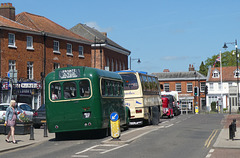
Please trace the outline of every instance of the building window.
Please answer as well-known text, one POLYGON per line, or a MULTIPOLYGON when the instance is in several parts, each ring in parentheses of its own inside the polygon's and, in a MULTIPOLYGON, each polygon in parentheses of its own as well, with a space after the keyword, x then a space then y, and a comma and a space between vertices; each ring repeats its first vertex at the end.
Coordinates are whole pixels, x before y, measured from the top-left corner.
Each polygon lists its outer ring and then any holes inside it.
POLYGON ((176 91, 181 92, 181 83, 176 83, 176 91))
POLYGON ((31 36, 27 36, 27 49, 32 50, 33 50, 33 37, 31 36))
POLYGON ((218 89, 221 90, 222 88, 222 84, 220 83, 218 83, 218 89))
POLYGON ((114 71, 114 63, 112 58, 111 67, 111 71, 114 71))
POLYGON ((27 78, 29 79, 33 79, 33 62, 27 62, 27 78))
POLYGON ((83 46, 79 46, 79 57, 84 57, 84 53, 83 46))
POLYGON ((210 88, 208 89, 213 90, 213 83, 208 83, 210 84, 210 88))
POLYGON ((187 83, 187 92, 192 92, 193 90, 193 88, 192 83, 187 83))
POLYGON ((122 66, 122 70, 125 70, 125 65, 123 61, 122 66))
POLYGON ((14 60, 9 60, 9 71, 12 70, 16 70, 16 61, 14 60))
POLYGON ((122 66, 120 61, 119 64, 119 70, 122 70, 122 66))
POLYGON ((170 87, 169 89, 169 83, 164 83, 164 91, 169 92, 170 87))
POLYGON ((58 63, 54 63, 54 70, 60 68, 60 64, 58 63))
POLYGON ((74 55, 72 53, 72 44, 68 43, 67 44, 67 55, 72 55, 70 56, 74 55))
POLYGON ((11 33, 9 33, 8 36, 8 47, 15 47, 16 49, 15 40, 15 34, 11 33))
POLYGON ((239 76, 239 70, 236 69, 234 72, 234 78, 240 77, 239 76))
POLYGON ((67 67, 72 67, 74 65, 67 64, 67 67))
POLYGON ((200 85, 200 91, 203 92, 205 91, 206 83, 207 82, 201 82, 200 85))
POLYGON ((55 41, 54 39, 53 48, 53 52, 56 53, 60 53, 59 50, 59 41, 55 41))
POLYGON ((115 67, 115 71, 118 71, 118 63, 116 59, 115 67))
POLYGON ((219 78, 219 71, 218 70, 214 70, 212 76, 214 78, 219 78))

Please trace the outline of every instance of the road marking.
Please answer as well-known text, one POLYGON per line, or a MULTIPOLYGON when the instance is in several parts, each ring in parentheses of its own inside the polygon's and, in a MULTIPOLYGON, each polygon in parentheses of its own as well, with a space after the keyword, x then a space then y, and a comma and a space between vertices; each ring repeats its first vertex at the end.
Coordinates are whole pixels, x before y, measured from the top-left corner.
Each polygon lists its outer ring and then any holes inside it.
POLYGON ((86 157, 90 157, 87 155, 73 155, 71 157, 75 158, 86 157))
POLYGON ((84 150, 80 152, 75 153, 75 155, 79 155, 80 154, 88 151, 94 148, 99 146, 100 145, 97 145, 93 146, 84 150))
POLYGON ((210 153, 214 152, 214 149, 212 149, 208 152, 210 153))
POLYGON ((175 123, 180 123, 182 121, 178 121, 175 123))
POLYGON ((167 128, 173 126, 175 124, 171 124, 166 126, 164 127, 167 128))
POLYGON ((208 158, 212 157, 211 156, 211 154, 209 154, 205 157, 208 158))
POLYGON ((124 145, 116 147, 112 149, 108 150, 105 151, 100 153, 101 154, 102 154, 113 151, 114 150, 116 150, 123 147, 127 146, 129 144, 124 144, 124 145))
POLYGON ((216 135, 218 131, 219 130, 214 129, 211 134, 205 142, 205 145, 204 146, 208 148, 210 146, 211 142, 216 135))

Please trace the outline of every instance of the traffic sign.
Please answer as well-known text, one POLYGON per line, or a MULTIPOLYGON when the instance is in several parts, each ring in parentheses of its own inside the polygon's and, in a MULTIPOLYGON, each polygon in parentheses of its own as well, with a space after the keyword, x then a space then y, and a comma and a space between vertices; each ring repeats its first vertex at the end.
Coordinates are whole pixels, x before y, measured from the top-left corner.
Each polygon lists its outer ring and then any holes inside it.
POLYGON ((119 116, 117 112, 113 112, 112 114, 111 112, 110 119, 113 121, 117 121, 119 118, 119 116))

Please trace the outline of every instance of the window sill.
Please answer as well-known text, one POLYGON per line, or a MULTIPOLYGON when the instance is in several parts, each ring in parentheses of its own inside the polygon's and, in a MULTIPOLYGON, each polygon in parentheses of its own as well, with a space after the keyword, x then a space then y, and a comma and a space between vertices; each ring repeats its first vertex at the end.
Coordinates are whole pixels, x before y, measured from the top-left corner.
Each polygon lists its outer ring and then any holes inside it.
POLYGON ((68 56, 74 56, 72 55, 74 54, 70 53, 65 54, 68 56))
POLYGON ((25 49, 32 51, 35 49, 32 47, 28 47, 25 49))
POLYGON ((83 55, 78 55, 79 58, 85 58, 85 56, 83 55))
POLYGON ((17 46, 12 45, 8 45, 9 48, 15 48, 16 50, 17 46))
POLYGON ((61 54, 61 52, 57 51, 53 51, 53 53, 57 54, 61 54))

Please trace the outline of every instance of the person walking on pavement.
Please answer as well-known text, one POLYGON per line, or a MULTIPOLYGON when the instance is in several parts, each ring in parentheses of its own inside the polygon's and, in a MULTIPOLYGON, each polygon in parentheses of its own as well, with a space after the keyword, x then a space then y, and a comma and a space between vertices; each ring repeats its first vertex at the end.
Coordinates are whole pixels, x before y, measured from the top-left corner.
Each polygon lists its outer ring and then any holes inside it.
POLYGON ((16 120, 17 118, 21 123, 22 121, 19 117, 17 113, 17 110, 15 106, 16 105, 16 101, 15 100, 11 100, 10 103, 9 107, 6 109, 5 124, 8 126, 10 126, 10 130, 8 134, 6 139, 4 140, 8 143, 10 143, 10 139, 9 141, 10 136, 12 136, 12 142, 15 144, 17 144, 17 140, 16 142, 14 134, 15 130, 16 120))

